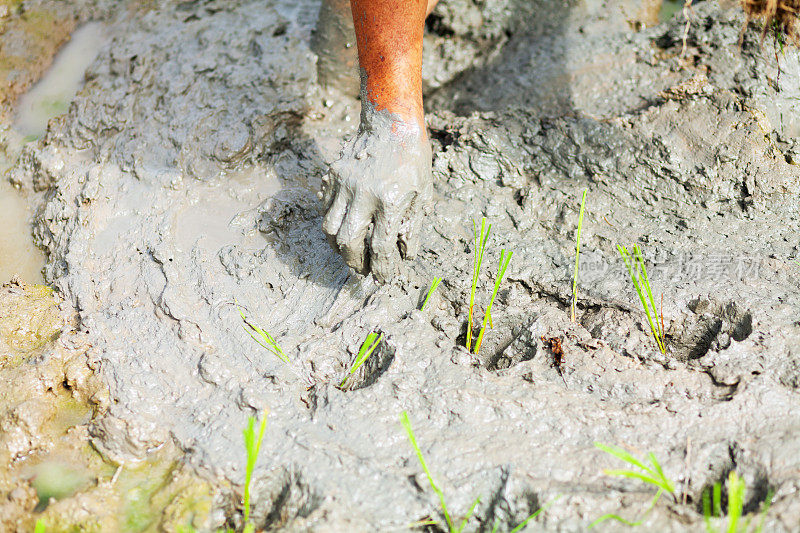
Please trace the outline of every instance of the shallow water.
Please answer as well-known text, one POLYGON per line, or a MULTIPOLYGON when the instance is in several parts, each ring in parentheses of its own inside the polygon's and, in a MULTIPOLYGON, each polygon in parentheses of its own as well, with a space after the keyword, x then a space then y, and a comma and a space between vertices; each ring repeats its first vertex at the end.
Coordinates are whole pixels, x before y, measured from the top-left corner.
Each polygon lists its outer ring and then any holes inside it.
POLYGON ((17 275, 23 280, 30 283, 42 283, 42 278, 41 270, 45 261, 45 254, 34 246, 31 238, 30 225, 31 213, 26 198, 4 180, 0 180, 0 237, 0 282, 7 282, 12 276, 17 275))
POLYGON ((19 100, 14 121, 13 128, 26 139, 31 140, 42 136, 50 119, 66 112, 71 101, 82 85, 85 71, 96 56, 102 43, 106 39, 105 26, 98 22, 90 22, 82 26, 73 33, 69 41, 55 57, 53 63, 40 81, 19 100))
POLYGON ((660 21, 663 22, 667 21, 673 17, 677 13, 681 11, 685 4, 684 0, 664 0, 659 16, 660 21))
MULTIPOLYGON (((99 23, 87 23, 74 32, 70 40, 56 56, 51 66, 40 81, 27 93, 20 98, 12 129, 24 141, 31 142, 43 135, 50 119, 65 112, 73 98, 82 85, 85 70, 94 59, 106 37, 104 24, 99 23)), ((45 254, 33 245, 31 234, 31 209, 29 200, 17 191, 4 179, 0 179, 0 247, 0 284, 15 275, 30 283, 41 283, 43 279, 41 271, 45 261, 45 254)), ((4 172, 12 163, 8 161, 0 160, 0 172, 4 172)))

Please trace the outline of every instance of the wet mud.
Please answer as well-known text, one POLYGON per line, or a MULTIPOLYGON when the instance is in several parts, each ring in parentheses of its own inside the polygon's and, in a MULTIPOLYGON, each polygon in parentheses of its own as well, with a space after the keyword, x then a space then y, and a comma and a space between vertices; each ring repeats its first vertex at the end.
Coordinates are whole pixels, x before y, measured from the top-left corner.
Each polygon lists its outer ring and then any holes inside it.
POLYGON ((171 445, 154 450, 142 462, 122 464, 100 453, 92 441, 89 429, 107 410, 112 400, 98 372, 98 362, 89 360, 87 334, 78 327, 76 313, 46 286, 30 285, 16 279, 0 287, 0 378, 4 384, 0 399, 0 530, 11 532, 31 532, 37 519, 50 531, 141 531, 146 529, 174 531, 176 527, 191 525, 200 529, 209 528, 215 506, 219 507, 220 494, 209 482, 199 478, 182 460, 182 454, 171 445))
POLYGON ((793 530, 800 518, 798 445, 800 352, 798 243, 800 55, 793 49, 777 55, 739 9, 695 1, 689 30, 679 14, 660 24, 636 22, 641 3, 501 1, 444 0, 428 22, 424 71, 429 129, 433 143, 434 206, 423 225, 420 253, 385 285, 351 271, 329 245, 321 227, 320 180, 358 120, 358 101, 319 89, 315 55, 308 46, 319 6, 313 2, 249 1, 168 3, 120 22, 113 39, 89 68, 84 89, 39 142, 25 146, 11 179, 39 199, 34 239, 49 252, 44 275, 71 308, 96 379, 108 387, 102 410, 85 429, 96 450, 118 465, 146 461, 155 450, 173 446, 224 494, 204 528, 237 523, 245 460, 240 435, 248 416, 269 408, 269 424, 254 483, 254 516, 259 527, 292 531, 389 531, 437 514, 438 504, 398 421, 406 409, 420 445, 454 515, 464 515, 477 496, 482 496, 468 530, 511 529, 537 508, 561 496, 534 523, 541 530, 580 531, 605 512, 636 516, 653 496, 638 483, 604 476, 602 468, 620 466, 593 448, 596 441, 654 453, 680 489, 678 500, 657 506, 645 524, 661 532, 702 529, 701 492, 734 469, 748 482, 747 510, 754 511, 772 491, 769 531, 793 530), (492 311, 493 325, 477 355, 463 348, 472 273, 473 222, 485 216, 494 224, 478 289, 478 317, 488 302, 501 248, 515 253, 492 311), (667 354, 659 353, 615 245, 641 245, 654 291, 663 304, 667 354), (578 206, 583 189, 589 189, 583 229, 577 321, 569 318, 578 206), (345 391, 338 388, 368 332, 382 332, 382 344, 345 391), (290 364, 258 346, 243 327, 240 311, 276 338, 290 364), (424 311, 418 310, 434 275, 444 279, 424 311))

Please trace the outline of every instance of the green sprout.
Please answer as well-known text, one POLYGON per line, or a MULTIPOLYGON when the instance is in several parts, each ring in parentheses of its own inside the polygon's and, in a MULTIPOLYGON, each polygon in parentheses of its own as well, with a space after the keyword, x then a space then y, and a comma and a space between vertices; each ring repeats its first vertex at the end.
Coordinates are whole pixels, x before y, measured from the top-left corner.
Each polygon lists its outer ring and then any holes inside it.
POLYGON ((472 342, 472 329, 475 299, 475 295, 477 287, 480 269, 482 264, 487 241, 491 230, 491 224, 486 225, 486 219, 484 216, 481 220, 480 234, 478 233, 477 226, 473 220, 474 244, 473 272, 470 299, 466 345, 467 350, 471 352, 472 342))
MULTIPOLYGON (((530 521, 535 519, 538 515, 542 513, 549 507, 555 503, 562 495, 557 495, 554 499, 550 501, 530 515, 524 520, 509 532, 511 533, 517 533, 523 529, 530 521)), ((492 533, 497 533, 499 526, 499 521, 495 521, 493 526, 492 533)))
POLYGON ((653 336, 661 353, 665 355, 666 351, 664 339, 664 324, 663 313, 659 313, 654 300, 646 269, 645 263, 640 249, 638 245, 634 245, 632 254, 623 245, 618 245, 617 248, 624 261, 637 293, 640 299, 647 317, 653 336))
POLYGON ((343 388, 348 379, 355 373, 370 356, 377 347, 381 340, 382 335, 372 332, 367 335, 367 336, 360 348, 356 358, 348 373, 340 383, 339 387, 343 388))
MULTIPOLYGON (((450 533, 461 533, 466 525, 469 519, 480 501, 480 497, 477 498, 470 508, 459 526, 455 526, 452 521, 450 514, 447 508, 444 495, 442 491, 436 484, 415 438, 407 412, 403 411, 400 416, 400 420, 408 436, 409 440, 426 475, 430 486, 439 498, 444 516, 447 524, 447 528, 450 533)), ((427 521, 423 524, 417 525, 432 525, 436 523, 427 521)))
POLYGON ((433 281, 420 310, 423 311, 428 303, 429 299, 436 289, 442 280, 442 277, 434 277, 433 281))
POLYGON ((483 323, 476 342, 474 354, 478 354, 483 339, 487 324, 488 321, 491 325, 491 310, 499 289, 500 284, 504 276, 511 259, 513 252, 509 251, 507 256, 503 248, 501 251, 497 277, 496 278, 493 292, 485 313, 483 323))
POLYGON ((289 358, 283 351, 272 336, 267 332, 258 326, 249 321, 240 307, 239 310, 243 323, 243 327, 254 340, 265 349, 271 352, 284 362, 288 364, 290 362, 289 358), (256 336, 257 333, 259 337, 256 336))
MULTIPOLYGON (((713 495, 709 496, 709 491, 705 490, 702 497, 704 520, 707 533, 747 533, 750 529, 751 518, 749 516, 741 526, 740 521, 744 513, 746 482, 734 471, 730 471, 728 478, 728 529, 718 529, 712 526, 712 518, 723 516, 722 509, 722 485, 718 482, 714 484, 711 490, 713 495)), ((770 506, 773 492, 769 491, 762 507, 760 522, 755 529, 755 533, 763 532, 765 518, 770 506)))
POLYGON ((626 477, 640 480, 658 489, 652 501, 639 520, 632 521, 615 514, 607 514, 600 517, 590 524, 590 529, 607 520, 614 520, 630 526, 637 526, 643 523, 646 517, 656 504, 664 492, 668 493, 675 497, 675 485, 670 479, 666 477, 658 461, 653 453, 648 453, 647 458, 650 463, 650 467, 626 451, 618 447, 609 446, 596 442, 595 447, 637 468, 637 470, 603 470, 608 475, 626 477))
POLYGON ((581 233, 584 214, 585 203, 588 190, 584 190, 583 193, 579 215, 576 239, 576 245, 575 264, 573 280, 572 302, 571 309, 571 320, 574 324, 576 320, 577 292, 579 269, 580 244, 581 240, 581 233))
POLYGON ((250 485, 252 480, 252 476, 258 456, 265 432, 267 420, 267 413, 265 412, 262 417, 257 434, 255 429, 256 417, 248 417, 247 427, 243 431, 244 441, 247 458, 246 462, 245 481, 243 498, 244 520, 245 524, 244 533, 251 533, 255 531, 255 526, 250 523, 250 485))
POLYGON ((34 533, 45 533, 46 529, 46 526, 43 519, 41 518, 40 518, 36 520, 35 524, 34 533))

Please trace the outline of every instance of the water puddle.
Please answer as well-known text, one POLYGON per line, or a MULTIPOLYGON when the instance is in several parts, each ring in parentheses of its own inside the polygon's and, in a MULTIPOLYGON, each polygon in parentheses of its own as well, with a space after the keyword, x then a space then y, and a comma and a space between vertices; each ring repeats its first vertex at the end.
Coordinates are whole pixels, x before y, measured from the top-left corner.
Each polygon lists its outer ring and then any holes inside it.
POLYGON ((659 22, 665 22, 669 20, 676 14, 682 10, 685 4, 685 0, 664 0, 662 4, 661 9, 659 15, 659 22))
POLYGON ((6 180, 0 178, 0 236, 0 283, 4 283, 10 280, 16 274, 24 281, 34 284, 43 282, 41 270, 44 266, 45 258, 44 253, 33 245, 31 234, 31 213, 26 198, 12 187, 6 180))
MULTIPOLYGON (((25 142, 33 141, 44 135, 48 120, 65 112, 73 98, 82 85, 85 71, 96 56, 106 38, 105 25, 93 21, 84 25, 73 33, 70 40, 57 54, 50 68, 31 90, 20 98, 12 127, 13 133, 25 142)), ((25 281, 31 283, 42 283, 42 270, 45 260, 45 254, 34 246, 31 236, 31 221, 32 215, 28 199, 13 188, 2 176, 11 165, 11 161, 0 159, 0 230, 0 283, 6 282, 15 274, 25 281)))
POLYGON ((105 26, 98 22, 91 22, 83 25, 73 33, 68 43, 58 52, 51 66, 38 83, 19 99, 13 127, 26 141, 37 139, 43 135, 48 121, 52 118, 66 112, 71 101, 82 85, 85 71, 95 58, 106 37, 105 26))

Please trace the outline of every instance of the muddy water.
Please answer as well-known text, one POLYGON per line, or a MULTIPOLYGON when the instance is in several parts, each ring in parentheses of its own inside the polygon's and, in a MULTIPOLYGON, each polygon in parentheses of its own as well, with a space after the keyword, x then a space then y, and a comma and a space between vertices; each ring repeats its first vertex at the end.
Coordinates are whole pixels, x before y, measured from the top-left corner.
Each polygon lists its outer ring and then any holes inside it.
POLYGON ((32 244, 30 232, 30 222, 31 214, 26 199, 4 180, 0 180, 0 236, 0 280, 6 281, 15 275, 30 283, 41 283, 42 279, 41 271, 45 258, 44 254, 32 244))
POLYGON ((58 54, 50 68, 41 80, 27 93, 20 98, 13 126, 27 141, 43 136, 49 119, 64 113, 68 108, 69 104, 82 85, 85 71, 96 56, 102 43, 106 37, 104 24, 97 22, 89 22, 74 32, 70 40, 58 54))
MULTIPOLYGON (((20 98, 12 127, 15 137, 30 143, 43 135, 50 119, 65 112, 73 98, 82 85, 85 70, 97 54, 106 36, 103 24, 94 22, 85 24, 73 34, 70 40, 56 57, 51 67, 42 79, 27 93, 20 98)), ((45 255, 33 245, 30 233, 31 208, 29 200, 13 188, 3 178, 0 182, 0 281, 6 281, 15 275, 30 283, 41 283, 43 279, 41 271, 45 261, 45 255)), ((12 163, 0 159, 0 172, 4 172, 12 163)))
POLYGON ((684 0, 665 0, 662 5, 659 15, 659 20, 662 22, 666 22, 676 14, 681 11, 685 4, 684 0))

